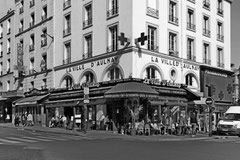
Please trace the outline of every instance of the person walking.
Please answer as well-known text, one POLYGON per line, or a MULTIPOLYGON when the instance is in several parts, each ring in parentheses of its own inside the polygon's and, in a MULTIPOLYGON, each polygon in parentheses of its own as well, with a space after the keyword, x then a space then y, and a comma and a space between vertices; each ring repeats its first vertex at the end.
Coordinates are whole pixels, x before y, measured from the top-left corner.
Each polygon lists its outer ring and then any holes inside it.
POLYGON ((197 119, 196 112, 192 112, 191 116, 190 117, 190 121, 192 132, 192 137, 195 137, 196 135, 197 119))

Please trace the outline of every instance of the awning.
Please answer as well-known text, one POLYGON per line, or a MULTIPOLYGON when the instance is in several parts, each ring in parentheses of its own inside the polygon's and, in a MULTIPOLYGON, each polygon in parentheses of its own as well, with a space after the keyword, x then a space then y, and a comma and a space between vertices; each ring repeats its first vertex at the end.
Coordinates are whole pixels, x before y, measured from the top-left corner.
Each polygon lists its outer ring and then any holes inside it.
POLYGON ((203 93, 198 91, 195 91, 190 88, 184 88, 187 92, 187 98, 193 100, 201 100, 201 97, 203 97, 203 93))
POLYGON ((159 92, 157 92, 149 86, 145 84, 137 82, 128 82, 124 83, 120 83, 113 87, 108 91, 105 93, 105 97, 108 98, 116 98, 133 97, 157 97, 158 93, 159 92))
POLYGON ((49 94, 45 95, 41 95, 37 96, 25 97, 17 100, 12 103, 16 105, 14 106, 20 106, 33 105, 40 104, 40 102, 41 102, 47 98, 49 94))

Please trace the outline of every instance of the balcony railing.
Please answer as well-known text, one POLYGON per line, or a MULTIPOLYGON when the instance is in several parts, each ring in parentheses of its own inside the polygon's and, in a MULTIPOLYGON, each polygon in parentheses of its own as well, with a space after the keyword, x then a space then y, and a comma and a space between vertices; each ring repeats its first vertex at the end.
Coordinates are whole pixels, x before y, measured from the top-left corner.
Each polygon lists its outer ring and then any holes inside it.
POLYGON ((35 0, 31 0, 30 3, 30 8, 34 6, 35 4, 35 0))
POLYGON ((210 6, 210 3, 206 0, 204 0, 203 3, 203 7, 208 8, 209 10, 210 6))
POLYGON ((191 54, 188 54, 187 57, 188 60, 196 61, 196 56, 191 54))
POLYGON ((92 25, 92 18, 88 18, 90 19, 83 21, 83 28, 85 28, 92 25))
POLYGON ((47 45, 47 38, 45 38, 41 40, 41 47, 43 47, 47 45))
POLYGON ((217 40, 221 41, 222 43, 224 40, 224 36, 220 34, 217 34, 217 40))
POLYGON ((206 37, 210 37, 211 33, 211 31, 205 28, 203 28, 203 35, 208 36, 206 37))
POLYGON ((68 0, 64 2, 63 5, 63 9, 65 9, 71 6, 71 0, 68 0))
POLYGON ((63 36, 66 36, 71 34, 71 28, 69 27, 63 30, 63 36))
POLYGON ((20 7, 19 10, 19 14, 22 14, 24 11, 23 7, 20 7))
POLYGON ((71 62, 71 58, 67 58, 63 60, 63 64, 70 64, 71 62))
POLYGON ((159 51, 159 47, 156 45, 148 44, 147 47, 147 49, 151 51, 158 52, 159 51))
POLYGON ((173 15, 169 15, 169 22, 176 24, 178 24, 178 18, 173 15))
POLYGON ((156 9, 149 7, 147 7, 147 15, 157 18, 159 17, 159 11, 156 9))
POLYGON ((36 45, 32 44, 30 45, 29 46, 29 52, 34 51, 35 47, 35 46, 36 45))
POLYGON ((217 62, 217 67, 225 68, 224 67, 224 63, 220 62, 217 62))
POLYGON ((107 52, 113 52, 118 50, 118 46, 116 45, 112 45, 107 47, 107 52))
POLYGON ((114 16, 118 14, 118 7, 114 8, 112 8, 112 9, 107 11, 107 18, 113 17, 114 16))
POLYGON ((91 58, 92 56, 92 52, 88 52, 88 53, 83 54, 83 59, 91 58))
POLYGON ((179 57, 179 52, 175 50, 171 49, 169 49, 169 54, 170 56, 179 57))
POLYGON ((211 65, 211 60, 206 58, 203 58, 203 63, 210 65, 211 65))
POLYGON ((45 14, 41 16, 42 20, 43 21, 47 19, 47 15, 45 14))
POLYGON ((217 13, 222 16, 224 12, 223 9, 219 8, 217 8, 217 13))
POLYGON ((187 23, 187 29, 194 31, 196 30, 196 25, 192 23, 188 22, 187 23))

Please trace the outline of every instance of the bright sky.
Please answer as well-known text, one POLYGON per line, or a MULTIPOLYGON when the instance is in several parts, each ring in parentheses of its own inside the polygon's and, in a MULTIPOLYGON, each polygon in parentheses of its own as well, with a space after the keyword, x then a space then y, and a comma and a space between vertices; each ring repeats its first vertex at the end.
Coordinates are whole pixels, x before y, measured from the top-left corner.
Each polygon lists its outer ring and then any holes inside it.
POLYGON ((235 68, 238 68, 240 65, 240 0, 234 0, 232 4, 231 22, 232 24, 231 33, 232 31, 231 37, 232 35, 231 42, 232 46, 231 50, 232 54, 232 61, 231 63, 235 64, 235 68))

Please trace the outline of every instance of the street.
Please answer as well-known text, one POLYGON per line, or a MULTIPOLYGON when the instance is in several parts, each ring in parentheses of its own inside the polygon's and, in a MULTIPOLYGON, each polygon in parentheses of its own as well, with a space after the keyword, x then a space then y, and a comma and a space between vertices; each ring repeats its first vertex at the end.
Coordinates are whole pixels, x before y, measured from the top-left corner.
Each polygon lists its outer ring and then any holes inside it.
POLYGON ((59 134, 39 132, 35 132, 23 130, 19 130, 16 128, 0 128, 0 159, 3 160, 74 160, 78 159, 85 160, 106 160, 111 159, 115 160, 130 159, 146 160, 147 159, 165 159, 172 160, 170 159, 186 160, 190 159, 199 160, 234 160, 238 159, 240 143, 240 138, 209 139, 183 140, 166 140, 162 139, 158 141, 154 141, 130 139, 110 138, 93 138, 89 137, 59 134))

